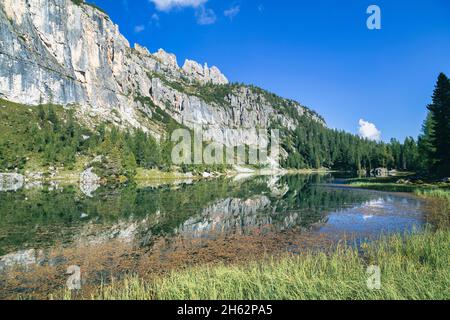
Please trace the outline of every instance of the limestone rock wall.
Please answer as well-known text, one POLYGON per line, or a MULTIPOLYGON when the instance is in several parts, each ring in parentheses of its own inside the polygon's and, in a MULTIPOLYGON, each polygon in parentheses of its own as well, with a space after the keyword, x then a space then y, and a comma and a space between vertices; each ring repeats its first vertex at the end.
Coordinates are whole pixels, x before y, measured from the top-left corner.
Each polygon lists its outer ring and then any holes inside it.
MULTIPOLYGON (((207 131, 207 137, 213 139, 226 128, 268 128, 274 120, 289 128, 296 128, 295 120, 275 111, 275 106, 265 100, 263 96, 246 87, 239 87, 226 96, 223 104, 208 102, 196 95, 169 85, 173 82, 201 85, 210 84, 221 86, 228 85, 228 79, 215 67, 202 66, 196 62, 187 60, 181 69, 178 65, 176 56, 161 49, 153 54, 139 45, 131 46, 107 14, 86 4, 76 5, 70 0, 1 0, 0 5, 0 98, 29 105, 52 103, 76 108, 77 115, 89 123, 108 120, 124 127, 139 127, 152 132, 142 121, 142 115, 152 118, 152 112, 146 109, 135 97, 148 97, 157 106, 164 110, 177 121, 191 127, 202 125, 207 131)), ((243 143, 256 140, 254 136, 236 134, 233 143, 243 143)), ((300 114, 307 110, 298 104, 294 106, 300 114)))

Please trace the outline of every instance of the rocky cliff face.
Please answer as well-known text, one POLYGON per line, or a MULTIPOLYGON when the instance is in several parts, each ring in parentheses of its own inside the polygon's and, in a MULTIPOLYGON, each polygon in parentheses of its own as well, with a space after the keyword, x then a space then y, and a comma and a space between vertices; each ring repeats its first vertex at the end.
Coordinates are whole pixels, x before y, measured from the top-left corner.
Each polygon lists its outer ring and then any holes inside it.
MULTIPOLYGON (((296 126, 295 119, 280 111, 280 107, 268 99, 266 93, 245 86, 229 85, 226 77, 215 67, 202 66, 196 62, 187 60, 182 68, 178 66, 176 56, 161 49, 153 54, 139 45, 132 47, 106 14, 88 4, 76 4, 71 0, 1 0, 0 8, 0 98, 29 105, 51 103, 74 107, 79 117, 90 123, 109 121, 124 127, 140 127, 145 130, 154 131, 150 121, 153 116, 152 106, 162 109, 177 121, 189 127, 200 125, 208 129, 208 137, 213 138, 225 128, 268 128, 275 121, 290 129, 296 126), (218 99, 207 99, 195 90, 206 86, 221 88, 222 96, 218 99), (138 97, 151 101, 151 105, 145 104, 138 97)), ((235 143, 242 143, 256 138, 238 134, 233 137, 235 143)), ((311 111, 290 101, 288 105, 301 114, 311 111)), ((310 113, 312 118, 321 121, 314 114, 310 113)), ((288 103, 283 100, 280 104, 288 103)))

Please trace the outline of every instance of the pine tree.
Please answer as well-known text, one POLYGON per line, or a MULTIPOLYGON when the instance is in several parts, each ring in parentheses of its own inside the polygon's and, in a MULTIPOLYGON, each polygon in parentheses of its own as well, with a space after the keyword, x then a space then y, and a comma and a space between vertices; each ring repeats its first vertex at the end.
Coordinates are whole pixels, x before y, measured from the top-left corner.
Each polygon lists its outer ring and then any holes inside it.
POLYGON ((434 147, 432 141, 432 136, 434 127, 433 120, 430 112, 429 112, 425 121, 422 127, 422 132, 418 140, 418 145, 420 156, 420 162, 419 166, 421 171, 427 172, 434 167, 434 160, 433 156, 435 151, 434 152, 434 147))
POLYGON ((38 108, 38 116, 41 121, 44 121, 46 117, 46 115, 43 105, 39 105, 38 108))
POLYGON ((434 127, 431 133, 431 142, 434 148, 433 152, 433 156, 435 163, 434 170, 435 168, 437 174, 441 175, 450 176, 450 80, 442 73, 440 73, 432 99, 432 104, 428 105, 434 127))
POLYGON ((418 149, 417 144, 413 138, 411 137, 407 137, 404 142, 402 150, 402 167, 400 167, 404 170, 416 170, 418 167, 418 149))
POLYGON ((393 162, 388 165, 391 168, 401 168, 403 163, 402 160, 403 156, 402 147, 401 143, 396 139, 392 138, 389 145, 389 150, 392 155, 393 159, 393 162))

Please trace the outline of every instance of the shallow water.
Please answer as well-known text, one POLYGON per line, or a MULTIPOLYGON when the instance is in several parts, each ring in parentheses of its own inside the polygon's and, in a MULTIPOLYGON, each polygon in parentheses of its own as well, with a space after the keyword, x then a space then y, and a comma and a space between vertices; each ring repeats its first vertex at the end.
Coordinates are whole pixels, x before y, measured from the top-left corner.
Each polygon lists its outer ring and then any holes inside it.
MULTIPOLYGON (((43 187, 11 192, 0 192, 0 255, 4 255, 0 262, 0 268, 14 263, 25 264, 39 263, 38 251, 58 247, 72 247, 103 244, 113 241, 125 243, 138 248, 152 248, 159 240, 182 239, 186 241, 212 240, 227 237, 237 242, 242 237, 256 233, 261 236, 287 233, 294 234, 306 233, 325 236, 337 240, 354 237, 359 241, 382 234, 397 233, 419 229, 423 226, 422 201, 408 194, 394 194, 329 186, 334 182, 333 176, 297 175, 298 176, 244 177, 195 182, 186 182, 156 187, 140 188, 133 186, 118 190, 98 189, 91 198, 82 193, 76 186, 60 187, 43 187)), ((291 251, 290 247, 286 244, 286 250, 291 251)))

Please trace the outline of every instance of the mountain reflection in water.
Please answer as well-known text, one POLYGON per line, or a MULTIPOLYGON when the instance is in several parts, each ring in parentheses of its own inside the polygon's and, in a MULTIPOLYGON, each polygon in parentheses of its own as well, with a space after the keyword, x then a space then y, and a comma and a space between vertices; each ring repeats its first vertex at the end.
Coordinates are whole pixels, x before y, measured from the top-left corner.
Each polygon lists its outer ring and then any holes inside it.
POLYGON ((133 186, 118 190, 98 190, 92 198, 86 196, 75 187, 67 187, 54 190, 42 189, 20 190, 13 192, 0 192, 0 255, 23 253, 58 246, 76 246, 80 244, 99 244, 117 240, 139 247, 149 247, 160 238, 209 239, 225 236, 246 235, 256 232, 260 233, 299 232, 307 230, 340 237, 354 233, 361 237, 391 232, 400 232, 422 227, 421 201, 408 195, 329 187, 325 184, 332 180, 332 176, 308 175, 289 175, 287 176, 247 177, 243 179, 222 179, 185 184, 140 188, 133 186))

